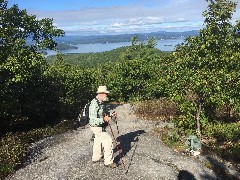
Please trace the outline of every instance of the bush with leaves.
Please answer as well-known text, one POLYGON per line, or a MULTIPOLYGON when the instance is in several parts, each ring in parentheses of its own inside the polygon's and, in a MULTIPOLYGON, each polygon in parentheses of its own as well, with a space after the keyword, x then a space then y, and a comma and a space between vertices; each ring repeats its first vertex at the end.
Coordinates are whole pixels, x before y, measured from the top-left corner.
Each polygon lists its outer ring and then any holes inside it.
POLYGON ((102 79, 99 83, 107 84, 112 91, 110 95, 113 99, 124 102, 151 99, 158 98, 163 96, 165 88, 164 84, 165 82, 163 78, 161 69, 161 65, 164 61, 164 57, 161 51, 155 49, 156 43, 155 39, 151 39, 146 43, 138 43, 138 37, 134 36, 132 39, 132 46, 126 48, 126 51, 121 53, 121 61, 114 63, 103 64, 98 67, 98 70, 101 75, 102 79))
POLYGON ((61 54, 57 54, 55 61, 51 64, 46 72, 46 76, 48 76, 51 80, 52 88, 55 90, 54 93, 58 98, 58 105, 57 107, 60 117, 71 118, 76 118, 81 108, 90 100, 94 97, 97 87, 98 83, 97 78, 98 80, 97 72, 93 69, 84 69, 80 67, 69 64, 64 61, 61 54))
POLYGON ((28 15, 26 10, 20 10, 16 4, 8 8, 8 1, 2 0, 0 2, 0 61, 0 98, 2 101, 0 105, 0 110, 1 124, 11 124, 11 120, 21 119, 23 118, 28 119, 35 115, 39 116, 39 110, 46 100, 41 98, 46 96, 42 94, 44 90, 43 73, 46 69, 46 62, 44 57, 38 51, 38 49, 45 48, 54 49, 56 44, 53 38, 64 35, 64 32, 53 25, 52 19, 47 19, 49 18, 39 20, 33 15, 28 15), (33 43, 30 45, 27 44, 31 39, 33 43))
POLYGON ((144 60, 150 61, 156 59, 163 55, 161 51, 155 48, 155 47, 157 44, 156 39, 152 38, 150 38, 147 42, 147 43, 142 42, 138 42, 138 36, 136 35, 132 37, 131 41, 132 45, 127 48, 126 52, 122 53, 121 58, 121 59, 126 60, 134 60, 136 59, 141 60, 139 59, 144 60))
POLYGON ((229 0, 209 1, 208 9, 202 13, 205 18, 205 28, 201 30, 199 36, 187 38, 185 42, 181 45, 177 46, 176 50, 173 54, 172 58, 174 61, 173 66, 168 68, 169 95, 179 102, 180 108, 187 119, 194 122, 194 125, 198 126, 197 131, 200 135, 200 122, 203 126, 209 120, 214 119, 216 108, 222 105, 227 104, 231 106, 239 113, 240 101, 240 65, 239 61, 240 57, 240 43, 239 39, 240 35, 239 31, 240 27, 239 20, 234 26, 231 22, 232 15, 236 8, 236 3, 229 0))

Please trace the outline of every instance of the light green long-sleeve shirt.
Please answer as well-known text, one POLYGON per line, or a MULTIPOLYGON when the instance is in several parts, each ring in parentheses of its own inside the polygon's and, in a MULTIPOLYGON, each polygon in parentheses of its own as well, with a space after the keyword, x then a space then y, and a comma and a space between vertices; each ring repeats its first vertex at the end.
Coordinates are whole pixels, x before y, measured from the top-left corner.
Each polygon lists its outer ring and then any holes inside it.
POLYGON ((104 108, 103 104, 100 104, 98 103, 96 98, 94 98, 91 102, 91 103, 89 107, 89 122, 90 126, 99 126, 104 123, 104 119, 103 112, 104 108))

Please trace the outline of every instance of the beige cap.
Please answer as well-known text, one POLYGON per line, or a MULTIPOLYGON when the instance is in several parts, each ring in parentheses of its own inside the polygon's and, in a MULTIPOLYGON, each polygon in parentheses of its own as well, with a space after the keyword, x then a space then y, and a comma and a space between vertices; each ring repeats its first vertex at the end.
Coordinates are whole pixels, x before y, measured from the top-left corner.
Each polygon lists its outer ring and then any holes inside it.
POLYGON ((108 91, 106 86, 99 86, 97 91, 98 95, 100 93, 104 93, 108 94, 110 92, 108 91))

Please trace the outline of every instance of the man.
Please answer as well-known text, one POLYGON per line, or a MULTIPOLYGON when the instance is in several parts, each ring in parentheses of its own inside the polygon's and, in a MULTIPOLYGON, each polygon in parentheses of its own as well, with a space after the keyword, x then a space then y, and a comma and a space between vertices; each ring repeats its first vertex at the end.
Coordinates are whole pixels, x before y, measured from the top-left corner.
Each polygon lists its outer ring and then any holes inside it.
POLYGON ((118 166, 112 161, 114 160, 113 155, 113 144, 112 139, 109 133, 107 133, 105 129, 108 124, 109 120, 109 116, 103 113, 103 102, 107 100, 107 96, 109 92, 106 86, 99 86, 97 92, 97 97, 92 100, 90 105, 89 108, 89 115, 90 121, 89 119, 90 128, 94 134, 95 135, 93 147, 93 152, 92 161, 95 163, 101 161, 104 156, 104 165, 107 167, 115 168, 118 166), (102 154, 102 149, 103 147, 104 154, 102 154))

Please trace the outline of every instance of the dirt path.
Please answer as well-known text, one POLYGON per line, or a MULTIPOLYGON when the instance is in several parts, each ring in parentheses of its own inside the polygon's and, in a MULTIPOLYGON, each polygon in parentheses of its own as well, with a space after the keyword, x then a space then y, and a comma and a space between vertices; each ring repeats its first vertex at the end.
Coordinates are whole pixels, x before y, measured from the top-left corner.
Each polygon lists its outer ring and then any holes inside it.
MULTIPOLYGON (((94 164, 91 162, 92 150, 92 141, 90 141, 92 134, 91 130, 89 128, 83 129, 79 128, 78 130, 65 133, 61 135, 45 139, 33 145, 30 155, 32 157, 30 162, 23 168, 19 170, 13 175, 6 179, 17 180, 71 180, 75 179, 98 180, 105 179, 110 180, 123 179, 140 180, 140 179, 147 180, 170 179, 168 180, 181 179, 218 179, 213 171, 207 168, 199 161, 173 151, 162 144, 162 142, 151 134, 152 130, 154 127, 154 123, 138 120, 132 113, 131 105, 125 104, 115 108, 115 110, 118 114, 117 122, 119 127, 120 135, 117 140, 121 142, 121 146, 125 155, 123 159, 125 166, 120 165, 115 169, 106 168, 103 163, 94 164)), ((111 122, 111 124, 116 138, 117 136, 117 130, 115 122, 111 122)), ((118 152, 114 151, 115 159, 120 162, 119 159, 118 152)))

